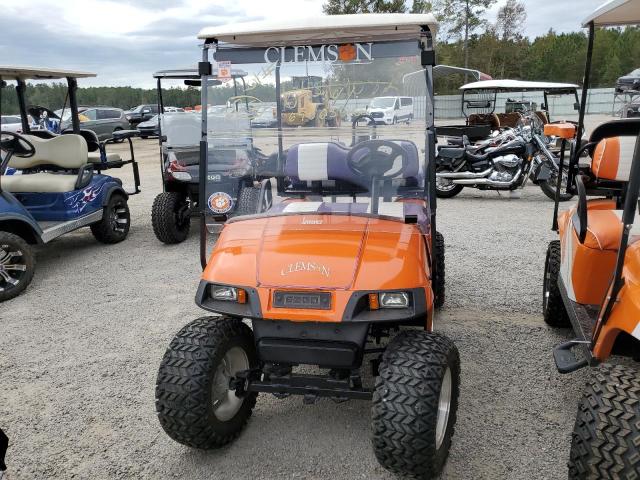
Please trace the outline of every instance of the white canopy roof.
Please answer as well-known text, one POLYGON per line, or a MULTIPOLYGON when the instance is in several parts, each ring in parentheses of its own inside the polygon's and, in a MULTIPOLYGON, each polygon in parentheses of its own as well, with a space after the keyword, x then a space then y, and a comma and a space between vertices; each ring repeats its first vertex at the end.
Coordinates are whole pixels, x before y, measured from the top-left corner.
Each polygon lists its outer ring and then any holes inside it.
POLYGON ((321 44, 411 39, 418 38, 421 26, 427 25, 434 36, 438 25, 432 14, 408 14, 396 13, 382 14, 369 14, 325 15, 306 18, 247 22, 204 28, 197 36, 201 39, 216 39, 221 42, 254 47, 303 45, 316 43, 321 44))
POLYGON ((578 85, 573 84, 546 82, 538 82, 503 79, 499 80, 489 80, 470 83, 464 85, 460 87, 460 90, 487 90, 510 91, 541 91, 564 90, 568 90, 579 89, 578 85))
POLYGON ((43 68, 20 66, 4 66, 0 65, 0 78, 9 79, 20 79, 24 80, 31 79, 50 79, 73 78, 79 78, 96 77, 96 74, 88 72, 43 68))
POLYGON ((603 26, 626 25, 640 24, 640 0, 609 0, 598 8, 582 22, 585 28, 589 23, 593 22, 595 26, 603 26))

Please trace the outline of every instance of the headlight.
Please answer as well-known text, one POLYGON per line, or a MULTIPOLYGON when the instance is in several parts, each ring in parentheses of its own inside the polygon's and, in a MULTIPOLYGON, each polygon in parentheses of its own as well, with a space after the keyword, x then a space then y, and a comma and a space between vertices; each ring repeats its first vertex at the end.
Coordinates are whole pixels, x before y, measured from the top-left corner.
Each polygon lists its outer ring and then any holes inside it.
POLYGON ((186 172, 182 172, 178 171, 180 172, 170 172, 173 177, 173 178, 179 181, 191 181, 192 178, 190 174, 186 172))
POLYGON ((240 303, 246 303, 246 294, 245 290, 234 287, 229 286, 215 285, 210 286, 211 292, 211 296, 213 300, 224 301, 228 301, 240 303))
POLYGON ((383 293, 372 293, 368 294, 369 306, 370 310, 377 310, 381 308, 408 308, 410 295, 408 292, 387 292, 383 293))
POLYGON ((409 294, 405 292, 395 292, 391 293, 380 293, 380 308, 407 308, 409 305, 409 294))

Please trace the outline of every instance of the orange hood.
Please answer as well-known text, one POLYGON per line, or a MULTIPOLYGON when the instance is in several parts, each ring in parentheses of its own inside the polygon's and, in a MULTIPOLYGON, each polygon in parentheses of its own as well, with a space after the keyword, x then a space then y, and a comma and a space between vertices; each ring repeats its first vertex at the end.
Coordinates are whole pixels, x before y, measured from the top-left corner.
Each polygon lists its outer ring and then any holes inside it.
POLYGON ((297 214, 249 219, 226 224, 220 235, 203 276, 205 280, 243 286, 341 290, 365 290, 425 287, 428 281, 425 265, 425 245, 417 226, 377 218, 318 214, 302 215, 297 214))

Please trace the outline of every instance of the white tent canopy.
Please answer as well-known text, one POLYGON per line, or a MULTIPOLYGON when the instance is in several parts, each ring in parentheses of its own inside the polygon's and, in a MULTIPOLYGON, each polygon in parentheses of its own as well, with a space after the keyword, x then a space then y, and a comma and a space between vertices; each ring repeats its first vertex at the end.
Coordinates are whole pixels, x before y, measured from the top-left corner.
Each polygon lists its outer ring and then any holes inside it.
POLYGON ((18 79, 25 80, 29 79, 40 80, 52 79, 73 78, 79 78, 96 77, 96 74, 88 72, 43 68, 19 66, 4 66, 0 65, 0 78, 7 79, 18 79))
POLYGON ((325 15, 308 18, 246 22, 205 28, 197 35, 201 39, 216 39, 221 42, 254 47, 281 46, 291 46, 318 43, 322 44, 356 42, 418 39, 422 26, 428 26, 434 36, 437 26, 437 22, 432 14, 410 14, 395 13, 391 14, 365 14, 325 15))
POLYGON ((544 82, 524 81, 516 80, 503 79, 499 80, 489 80, 470 83, 461 86, 459 90, 485 90, 508 91, 545 91, 549 92, 556 91, 560 91, 575 90, 579 88, 578 85, 565 83, 544 82))
POLYGON ((603 27, 604 26, 627 25, 640 24, 640 0, 610 0, 598 8, 582 22, 583 27, 587 27, 592 21, 595 26, 603 27))

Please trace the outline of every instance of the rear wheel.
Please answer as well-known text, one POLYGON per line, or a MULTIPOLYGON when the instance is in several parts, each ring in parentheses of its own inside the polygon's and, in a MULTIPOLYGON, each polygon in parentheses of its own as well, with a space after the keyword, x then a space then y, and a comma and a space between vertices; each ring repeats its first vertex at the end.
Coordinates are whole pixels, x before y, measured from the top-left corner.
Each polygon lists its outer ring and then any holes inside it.
POLYGON ((243 186, 240 191, 237 206, 233 216, 249 215, 253 215, 259 212, 264 211, 271 207, 272 197, 271 199, 272 192, 265 189, 265 193, 261 196, 262 189, 260 187, 248 186, 243 186))
POLYGON ((460 361, 458 351, 453 342, 443 335, 417 330, 407 330, 398 334, 389 344, 383 356, 374 392, 372 406, 373 428, 372 440, 374 452, 381 465, 396 474, 423 479, 435 478, 442 470, 447 458, 454 430, 459 390, 460 361))
POLYGON ((436 180, 436 193, 437 197, 442 198, 451 198, 456 196, 463 190, 464 186, 460 184, 456 184, 452 181, 448 179, 437 177, 436 180))
POLYGON ((435 268, 433 276, 434 306, 437 308, 444 306, 445 296, 445 248, 444 237, 440 232, 436 232, 435 234, 433 251, 435 256, 435 268))
POLYGON ((95 223, 90 226, 92 232, 94 236, 99 242, 107 244, 113 244, 121 242, 127 237, 130 227, 130 214, 126 197, 121 193, 113 193, 104 209, 103 218, 99 222, 95 223))
POLYGON ((256 403, 257 393, 249 393, 242 397, 237 397, 234 390, 230 390, 230 380, 238 372, 258 367, 258 361, 251 329, 238 318, 202 317, 190 323, 180 330, 171 342, 161 362, 156 384, 156 408, 159 420, 166 433, 177 442, 200 449, 211 449, 224 446, 236 438, 245 426, 256 403))
POLYGON ((543 286, 543 317, 546 324, 555 327, 569 327, 571 323, 559 289, 558 282, 561 260, 561 249, 559 239, 549 243, 545 263, 543 286))
POLYGON ((621 365, 604 364, 593 373, 580 404, 573 432, 569 466, 569 480, 598 478, 633 479, 640 478, 640 381, 637 370, 621 365))
POLYGON ((154 233, 159 240, 166 244, 175 244, 183 242, 188 236, 190 228, 190 221, 188 201, 186 195, 178 192, 162 192, 155 198, 152 209, 152 224, 154 233))
POLYGON ((24 291, 30 283, 34 275, 36 262, 34 253, 30 246, 20 237, 14 234, 7 232, 0 232, 0 302, 14 298, 24 291))

